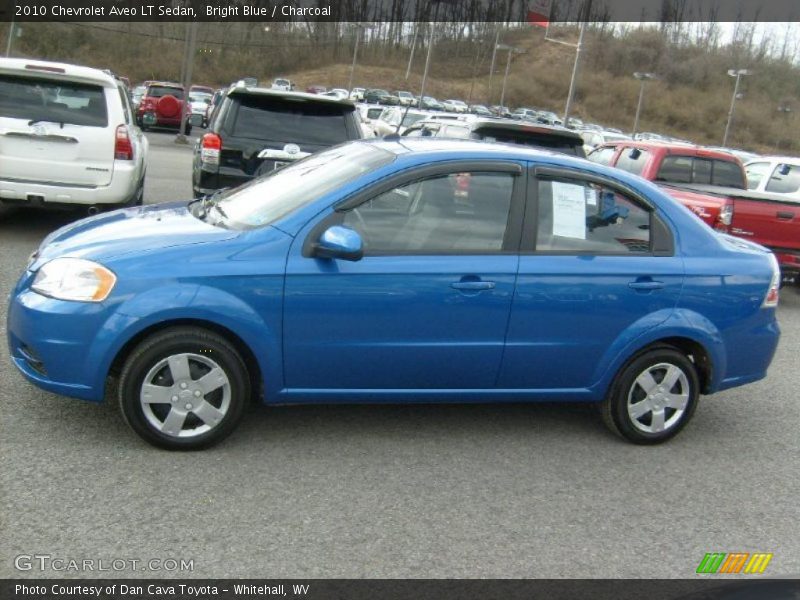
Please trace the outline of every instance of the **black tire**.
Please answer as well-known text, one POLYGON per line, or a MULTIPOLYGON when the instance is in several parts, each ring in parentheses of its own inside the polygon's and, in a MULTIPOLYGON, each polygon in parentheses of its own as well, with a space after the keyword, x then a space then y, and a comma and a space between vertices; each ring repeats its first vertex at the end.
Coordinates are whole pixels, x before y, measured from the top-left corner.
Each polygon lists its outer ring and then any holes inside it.
POLYGON ((182 326, 172 328, 153 334, 138 345, 126 359, 120 378, 118 389, 119 406, 126 423, 141 437, 150 444, 170 450, 191 450, 209 447, 221 441, 236 428, 250 399, 250 380, 246 366, 237 350, 222 336, 199 327, 182 326), (141 398, 149 393, 142 389, 147 380, 149 390, 157 391, 154 397, 165 397, 163 402, 142 403, 141 398), (206 393, 201 392, 200 378, 214 371, 207 387, 218 386, 206 393), (164 364, 169 357, 189 375, 174 377, 172 364, 164 364), (166 430, 173 426, 177 426, 170 435, 166 430), (174 413, 176 418, 167 420, 174 413))
POLYGON ((681 352, 670 346, 656 346, 631 359, 618 373, 607 397, 601 405, 603 420, 610 430, 631 442, 644 445, 661 443, 677 435, 690 420, 697 406, 700 384, 695 365, 681 352), (663 385, 668 374, 675 383, 663 385), (663 428, 659 429, 658 424, 663 422, 663 428), (649 393, 644 390, 649 387, 649 393))
POLYGON ((142 206, 144 202, 143 198, 145 181, 145 174, 143 174, 139 184, 131 198, 123 205, 127 208, 132 207, 142 206))

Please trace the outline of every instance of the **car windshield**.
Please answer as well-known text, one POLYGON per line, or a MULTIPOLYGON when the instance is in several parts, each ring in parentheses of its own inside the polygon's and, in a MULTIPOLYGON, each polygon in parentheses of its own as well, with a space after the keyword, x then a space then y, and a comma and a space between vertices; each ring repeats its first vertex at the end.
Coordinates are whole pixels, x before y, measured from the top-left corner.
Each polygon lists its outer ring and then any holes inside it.
POLYGON ((0 75, 0 116, 27 120, 32 123, 36 121, 42 121, 96 127, 105 127, 108 123, 106 101, 103 88, 98 85, 24 77, 0 75))
POLYGON ((225 224, 234 228, 250 229, 268 225, 296 209, 321 197, 346 183, 393 161, 395 154, 366 143, 355 142, 338 146, 310 156, 222 194, 219 203, 226 220, 225 224))

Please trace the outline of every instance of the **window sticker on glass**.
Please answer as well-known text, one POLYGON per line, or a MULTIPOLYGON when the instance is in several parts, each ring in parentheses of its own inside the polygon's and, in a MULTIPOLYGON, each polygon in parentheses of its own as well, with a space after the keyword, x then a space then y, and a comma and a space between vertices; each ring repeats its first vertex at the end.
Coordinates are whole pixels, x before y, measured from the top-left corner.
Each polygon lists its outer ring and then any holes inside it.
POLYGON ((586 239, 586 197, 583 186, 552 181, 553 218, 553 235, 581 239, 586 239))
POLYGON ((598 193, 597 189, 588 186, 584 188, 586 196, 586 202, 587 206, 597 206, 597 201, 598 193))

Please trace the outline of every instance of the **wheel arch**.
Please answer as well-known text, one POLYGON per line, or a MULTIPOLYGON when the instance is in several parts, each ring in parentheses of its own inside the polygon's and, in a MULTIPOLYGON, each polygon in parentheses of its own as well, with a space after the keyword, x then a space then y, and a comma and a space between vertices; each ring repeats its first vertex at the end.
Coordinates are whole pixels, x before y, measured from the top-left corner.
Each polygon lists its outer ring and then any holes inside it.
POLYGON ((133 350, 144 340, 154 334, 174 327, 187 326, 199 327, 218 334, 228 341, 237 351, 245 362, 254 398, 259 398, 263 393, 263 376, 259 362, 249 345, 236 333, 230 329, 212 321, 195 318, 181 318, 161 321, 150 325, 135 334, 123 344, 112 361, 107 374, 117 380, 125 362, 133 350))

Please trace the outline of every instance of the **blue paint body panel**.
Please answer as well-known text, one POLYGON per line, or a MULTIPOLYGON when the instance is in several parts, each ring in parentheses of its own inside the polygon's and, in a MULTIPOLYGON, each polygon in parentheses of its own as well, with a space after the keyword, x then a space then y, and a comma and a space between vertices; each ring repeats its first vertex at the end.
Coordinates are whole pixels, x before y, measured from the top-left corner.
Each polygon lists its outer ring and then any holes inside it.
POLYGON ((549 400, 602 401, 618 370, 642 348, 663 339, 684 338, 704 348, 712 365, 708 393, 764 378, 780 337, 774 309, 761 306, 773 275, 769 253, 761 247, 721 237, 650 183, 629 174, 570 157, 518 147, 467 141, 415 140, 368 142, 394 154, 394 160, 302 206, 267 226, 245 230, 217 228, 193 216, 184 202, 115 211, 79 221, 49 235, 12 292, 8 314, 8 339, 13 363, 31 382, 51 392, 101 402, 112 363, 140 334, 177 322, 209 323, 247 347, 259 365, 266 403, 337 402, 424 402, 549 400), (497 254, 368 256, 356 261, 315 258, 307 254, 308 240, 339 203, 395 175, 454 161, 518 163, 523 179, 537 167, 563 168, 616 181, 649 200, 673 237, 675 251, 669 256, 544 255, 518 249, 497 254), (67 302, 43 296, 30 289, 37 270, 48 261, 65 255, 99 262, 118 275, 112 294, 102 303, 67 302), (629 282, 648 277, 664 283, 658 290, 631 289, 629 282), (454 289, 453 282, 492 281, 491 290, 454 289), (44 375, 29 360, 31 350, 44 365, 44 375))

